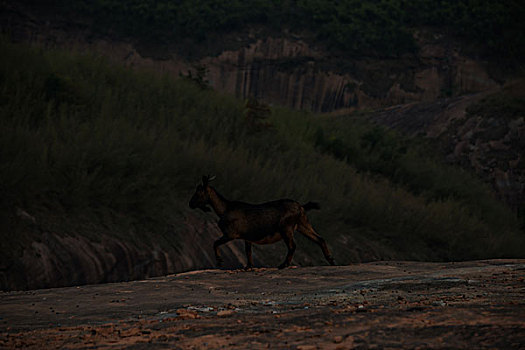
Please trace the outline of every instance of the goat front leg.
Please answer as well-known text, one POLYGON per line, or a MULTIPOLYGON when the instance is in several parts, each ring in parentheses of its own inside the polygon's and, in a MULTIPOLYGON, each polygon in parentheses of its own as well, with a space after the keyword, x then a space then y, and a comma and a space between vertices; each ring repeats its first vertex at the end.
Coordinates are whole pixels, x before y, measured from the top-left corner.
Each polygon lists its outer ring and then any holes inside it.
POLYGON ((286 231, 283 235, 282 233, 283 239, 288 249, 288 252, 284 262, 277 268, 281 269, 290 266, 294 253, 296 249, 296 245, 294 241, 293 234, 293 228, 292 230, 291 228, 286 230, 286 231))
POLYGON ((252 249, 252 243, 248 241, 245 241, 245 251, 247 260, 247 264, 245 267, 246 270, 253 268, 252 249))
POLYGON ((218 247, 232 240, 231 238, 224 236, 222 236, 222 237, 215 241, 214 244, 214 249, 217 265, 219 267, 221 267, 223 262, 223 260, 221 256, 218 247))

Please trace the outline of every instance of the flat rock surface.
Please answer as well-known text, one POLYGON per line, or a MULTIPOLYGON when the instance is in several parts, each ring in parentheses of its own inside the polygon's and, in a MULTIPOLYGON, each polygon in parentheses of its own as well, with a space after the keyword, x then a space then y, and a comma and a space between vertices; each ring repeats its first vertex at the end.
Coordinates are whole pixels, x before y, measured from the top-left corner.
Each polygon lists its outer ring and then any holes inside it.
POLYGON ((249 270, 213 270, 195 271, 140 281, 40 290, 2 293, 0 299, 0 348, 69 349, 143 348, 198 349, 256 349, 260 348, 297 349, 444 348, 484 349, 523 349, 525 345, 525 260, 513 259, 454 263, 380 262, 332 267, 304 267, 281 270, 266 268, 249 270))

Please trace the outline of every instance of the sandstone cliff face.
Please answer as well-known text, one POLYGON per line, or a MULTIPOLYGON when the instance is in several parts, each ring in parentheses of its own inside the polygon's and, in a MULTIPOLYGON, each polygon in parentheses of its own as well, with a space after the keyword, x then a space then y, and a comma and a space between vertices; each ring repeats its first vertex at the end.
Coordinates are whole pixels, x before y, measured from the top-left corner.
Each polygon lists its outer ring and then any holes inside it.
POLYGON ((316 110, 332 110, 337 107, 341 108, 353 106, 357 97, 356 92, 349 88, 350 84, 356 84, 350 76, 326 71, 321 71, 318 67, 316 61, 324 58, 323 54, 310 48, 307 44, 300 40, 293 41, 281 38, 265 38, 237 51, 225 51, 217 57, 207 57, 199 61, 209 69, 208 77, 212 86, 218 90, 222 90, 242 98, 253 97, 266 101, 299 109, 316 110))
POLYGON ((175 44, 158 47, 151 47, 124 39, 116 40, 109 37, 93 36, 88 25, 63 18, 46 18, 9 4, 2 13, 2 29, 15 40, 34 42, 48 46, 96 52, 133 67, 147 67, 171 75, 186 74, 197 66, 204 66, 207 70, 206 78, 215 89, 229 93, 241 98, 254 97, 264 101, 294 108, 322 112, 339 111, 343 113, 356 109, 385 107, 404 103, 433 101, 439 98, 483 91, 498 86, 496 82, 489 74, 485 62, 472 59, 463 54, 460 45, 439 34, 423 30, 414 34, 419 46, 419 52, 395 58, 347 57, 328 53, 321 43, 314 44, 304 36, 287 33, 272 37, 262 35, 254 29, 235 38, 237 49, 224 51, 216 55, 190 60, 184 59, 176 53, 182 50, 175 44))
POLYGON ((432 101, 447 95, 458 95, 486 90, 497 86, 496 82, 490 78, 482 62, 478 62, 463 56, 458 48, 438 42, 428 42, 420 40, 421 50, 419 55, 390 59, 381 59, 342 57, 331 57, 326 53, 309 45, 300 39, 270 38, 260 39, 248 46, 235 51, 226 51, 216 57, 206 57, 199 62, 209 69, 208 77, 213 87, 244 98, 249 96, 298 109, 326 112, 331 111, 381 107, 419 101, 432 101))

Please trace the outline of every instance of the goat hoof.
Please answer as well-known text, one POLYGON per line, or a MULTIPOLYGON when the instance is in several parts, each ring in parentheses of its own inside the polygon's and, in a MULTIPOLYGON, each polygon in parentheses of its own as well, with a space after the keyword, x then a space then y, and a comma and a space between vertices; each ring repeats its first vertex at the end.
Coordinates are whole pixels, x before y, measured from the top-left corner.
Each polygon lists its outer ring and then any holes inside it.
POLYGON ((336 264, 335 260, 333 258, 329 258, 331 259, 328 259, 329 264, 333 266, 337 265, 336 264))
POLYGON ((246 265, 244 268, 245 271, 249 271, 253 269, 253 265, 246 265))
POLYGON ((278 269, 283 269, 289 266, 289 264, 284 263, 280 265, 279 264, 278 269))

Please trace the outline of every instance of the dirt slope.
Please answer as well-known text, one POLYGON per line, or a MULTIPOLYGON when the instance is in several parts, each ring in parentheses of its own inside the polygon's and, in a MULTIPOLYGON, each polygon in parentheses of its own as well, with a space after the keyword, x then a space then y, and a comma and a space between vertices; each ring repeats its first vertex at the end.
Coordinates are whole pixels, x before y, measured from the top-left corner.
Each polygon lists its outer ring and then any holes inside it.
POLYGON ((212 348, 345 349, 392 348, 516 348, 522 348, 525 343, 525 260, 497 260, 454 263, 383 262, 334 267, 291 268, 286 270, 258 269, 251 271, 203 270, 140 281, 32 291, 3 293, 0 298, 0 347, 91 349, 131 347, 135 349, 148 348, 183 348, 206 349, 212 348))

